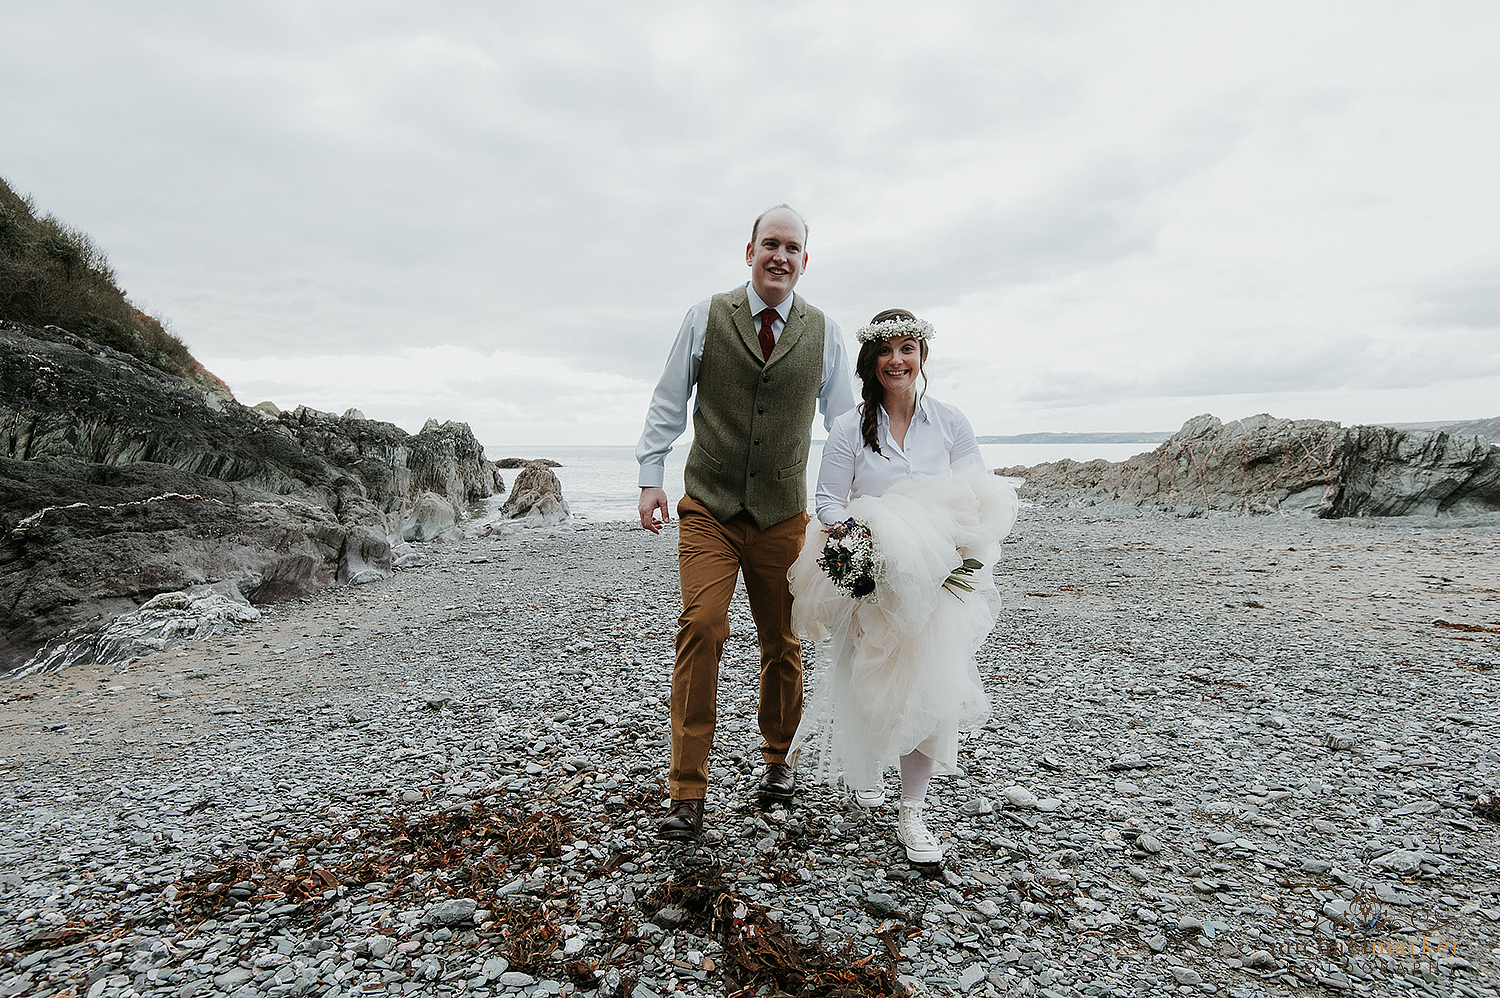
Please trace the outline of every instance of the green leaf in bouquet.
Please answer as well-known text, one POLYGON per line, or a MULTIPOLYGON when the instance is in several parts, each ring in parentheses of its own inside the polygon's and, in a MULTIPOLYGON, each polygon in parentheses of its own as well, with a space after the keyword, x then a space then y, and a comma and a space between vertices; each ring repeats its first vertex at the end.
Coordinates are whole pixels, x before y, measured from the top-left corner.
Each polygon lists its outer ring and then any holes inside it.
POLYGON ((952 571, 947 579, 942 583, 943 587, 948 589, 957 595, 958 591, 971 592, 975 591, 969 580, 973 578, 974 572, 984 566, 982 562, 972 558, 965 558, 960 566, 952 571))

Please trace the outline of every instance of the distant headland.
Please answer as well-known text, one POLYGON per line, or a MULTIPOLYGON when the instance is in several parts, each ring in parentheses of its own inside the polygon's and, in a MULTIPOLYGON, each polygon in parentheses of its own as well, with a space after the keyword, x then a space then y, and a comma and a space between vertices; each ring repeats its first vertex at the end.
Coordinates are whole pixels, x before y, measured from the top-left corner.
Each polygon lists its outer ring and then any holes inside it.
POLYGON ((995 444, 1064 444, 1071 443, 1116 444, 1147 443, 1158 444, 1171 438, 1173 431, 1152 432, 1076 432, 1070 433, 1040 432, 1006 435, 977 436, 977 442, 982 445, 995 444))

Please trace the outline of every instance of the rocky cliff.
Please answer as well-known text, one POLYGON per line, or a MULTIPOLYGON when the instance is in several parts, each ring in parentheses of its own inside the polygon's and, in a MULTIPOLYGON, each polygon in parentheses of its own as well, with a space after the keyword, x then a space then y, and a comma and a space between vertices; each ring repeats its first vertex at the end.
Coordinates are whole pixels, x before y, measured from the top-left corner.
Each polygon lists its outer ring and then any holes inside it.
POLYGON ((388 423, 301 409, 288 413, 251 409, 106 346, 60 331, 0 322, 0 674, 60 633, 131 610, 160 593, 228 580, 255 603, 291 597, 334 583, 370 581, 390 574, 389 537, 424 497, 433 496, 459 510, 504 488, 466 424, 430 422, 416 435, 388 423))
POLYGON ((1250 512, 1292 512, 1326 517, 1462 514, 1500 511, 1500 448, 1477 436, 1454 435, 1443 431, 1405 431, 1373 426, 1342 427, 1338 422, 1278 419, 1264 414, 1225 424, 1211 415, 1196 416, 1156 449, 1121 462, 1067 460, 1028 468, 1001 469, 998 473, 1024 477, 1033 491, 1094 499, 1123 499, 1177 506, 1250 512))

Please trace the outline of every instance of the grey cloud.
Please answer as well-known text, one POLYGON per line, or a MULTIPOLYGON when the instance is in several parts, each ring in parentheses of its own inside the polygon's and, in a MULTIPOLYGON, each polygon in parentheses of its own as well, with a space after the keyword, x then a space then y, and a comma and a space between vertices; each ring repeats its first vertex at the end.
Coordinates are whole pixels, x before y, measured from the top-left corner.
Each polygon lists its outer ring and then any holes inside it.
POLYGON ((832 292, 840 301, 857 302, 868 312, 871 301, 904 301, 909 308, 928 309, 950 304, 967 294, 1001 289, 1102 264, 1153 248, 1157 227, 1142 209, 1140 177, 1125 164, 1100 165, 1097 169, 1022 203, 995 203, 979 206, 939 226, 917 233, 891 233, 889 238, 856 246, 842 246, 824 257, 834 256, 838 272, 832 292))
POLYGON ((1174 363, 1112 370, 1095 366, 1081 367, 1042 366, 1031 369, 1015 392, 1017 400, 1053 406, 1076 406, 1130 398, 1177 398, 1327 391, 1347 388, 1370 389, 1415 388, 1457 381, 1488 378, 1500 373, 1500 354, 1475 353, 1480 344, 1468 337, 1437 339, 1431 337, 1393 344, 1370 337, 1348 336, 1327 339, 1304 337, 1244 338, 1217 344, 1210 350, 1199 350, 1174 363), (1454 364, 1454 356, 1471 358, 1467 363, 1454 364))
POLYGON ((1203 114, 1200 120, 1186 119, 1149 154, 1135 150, 1118 150, 1096 155, 1050 186, 1031 195, 1004 200, 1000 191, 993 200, 919 233, 892 232, 889 242, 837 247, 839 275, 832 291, 840 302, 865 311, 872 300, 909 302, 904 307, 926 309, 954 304, 966 295, 1002 290, 1098 267, 1153 250, 1162 220, 1153 200, 1166 189, 1222 159, 1240 133, 1236 115, 1220 118, 1203 114))
MULTIPOLYGON (((130 280, 160 287, 227 284, 242 293, 259 284, 273 293, 243 300, 236 315, 237 292, 195 298, 189 292, 178 324, 211 347, 260 352, 283 343, 245 342, 246 327, 264 324, 244 314, 243 301, 253 302, 258 313, 276 312, 287 342, 316 349, 353 333, 375 348, 395 343, 431 316, 432 299, 455 308, 445 333, 461 341, 482 341, 494 329, 487 318, 514 302, 557 304, 561 297, 585 298, 628 280, 610 251, 624 238, 601 239, 601 235, 645 228, 639 223, 663 199, 638 196, 653 163, 671 152, 628 141, 630 111, 654 103, 649 88, 620 66, 629 54, 612 44, 629 20, 594 25, 595 38, 571 36, 563 46, 560 24, 530 38, 508 18, 504 31, 490 31, 492 73, 466 67, 381 67, 379 73, 338 64, 381 56, 379 41, 356 27, 322 46, 298 45, 309 34, 320 35, 328 24, 284 37, 262 32, 263 54, 244 51, 244 39, 231 45, 223 35, 236 26, 207 17, 190 30, 177 24, 170 57, 134 63, 132 88, 110 87, 111 55, 131 49, 157 24, 115 24, 126 43, 100 36, 91 39, 98 59, 79 60, 79 77, 64 77, 73 148, 48 150, 48 169, 61 168, 53 181, 40 171, 10 178, 24 189, 39 189, 41 202, 100 234, 104 245, 141 253, 157 263, 130 280), (97 158, 80 146, 86 134, 92 143, 140 151, 141 128, 161 161, 154 183, 108 171, 98 184, 97 158), (91 208, 71 213, 47 189, 94 190, 91 208), (345 129, 316 106, 324 97, 347 101, 350 120, 345 129), (394 322, 369 322, 371 309, 394 322)), ((653 250, 683 245, 671 219, 648 234, 653 250)), ((31 122, 32 132, 45 132, 47 122, 31 122)))
MULTIPOLYGON (((775 200, 829 200, 870 178, 920 176, 926 156, 981 129, 1045 115, 1067 90, 1057 74, 1001 58, 840 58, 827 47, 866 45, 845 33, 791 32, 790 12, 757 28, 719 19, 707 44, 740 49, 733 58, 689 58, 687 71, 651 55, 661 16, 465 9, 466 31, 387 6, 353 22, 328 8, 268 4, 255 11, 97 8, 73 43, 87 54, 57 86, 73 133, 35 170, 10 179, 101 239, 122 266, 122 275, 197 349, 228 356, 331 351, 352 340, 363 350, 391 349, 417 337, 480 345, 502 337, 644 369, 642 343, 662 354, 682 309, 744 276, 734 264, 751 214, 775 200), (146 161, 100 175, 87 143, 126 150, 146 161), (769 125, 789 136, 784 154, 764 156, 749 139, 769 125), (642 301, 650 301, 602 324, 595 301, 642 301), (70 209, 52 194, 90 190, 70 209)), ((989 241, 996 222, 1006 235, 1004 248, 980 252, 978 274, 1043 268, 1061 240, 1085 255, 1134 237, 1105 196, 1041 209, 991 206, 932 236, 949 256, 933 258, 925 273, 956 292, 972 269, 963 244, 989 241)), ((884 261, 856 255, 856 286, 885 282, 884 261)), ((836 293, 835 269, 825 264, 818 294, 836 293)), ((975 35, 952 43, 971 56, 985 44, 975 35)), ((1026 47, 1020 36, 1006 40, 1008 54, 1026 47)), ((21 89, 9 106, 28 104, 21 89)))
POLYGON ((1416 320, 1424 326, 1455 326, 1481 330, 1500 330, 1500 262, 1435 283, 1420 294, 1418 303, 1414 310, 1416 320))

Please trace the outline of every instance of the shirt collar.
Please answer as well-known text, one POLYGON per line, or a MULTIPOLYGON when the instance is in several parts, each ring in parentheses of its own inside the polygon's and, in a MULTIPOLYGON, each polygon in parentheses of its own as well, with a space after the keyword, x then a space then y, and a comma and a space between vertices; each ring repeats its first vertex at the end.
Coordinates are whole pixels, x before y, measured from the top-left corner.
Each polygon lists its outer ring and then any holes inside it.
MULTIPOLYGON (((759 316, 768 306, 758 295, 751 284, 747 280, 746 287, 751 316, 759 316)), ((790 293, 780 304, 773 307, 784 324, 788 318, 794 295, 790 293)))
MULTIPOLYGON (((924 391, 918 398, 914 416, 914 420, 919 419, 925 422, 931 422, 924 391)), ((877 417, 878 424, 889 425, 889 416, 882 403, 878 406, 877 417)))

